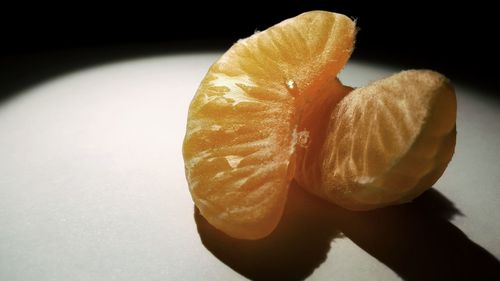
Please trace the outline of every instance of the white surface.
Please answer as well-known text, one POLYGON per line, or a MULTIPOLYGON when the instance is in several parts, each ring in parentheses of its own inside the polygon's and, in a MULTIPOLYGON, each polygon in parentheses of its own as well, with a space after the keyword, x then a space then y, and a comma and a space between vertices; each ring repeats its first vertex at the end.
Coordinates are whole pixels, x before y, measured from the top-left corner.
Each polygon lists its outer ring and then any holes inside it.
MULTIPOLYGON (((209 66, 217 58, 217 53, 156 57, 98 66, 58 77, 27 90, 0 106, 0 280, 237 280, 253 276, 238 260, 239 241, 228 242, 226 250, 224 237, 210 229, 204 233, 200 216, 193 218, 194 210, 185 180, 181 150, 189 102, 209 66), (217 236, 214 241, 224 241, 212 249, 209 243, 211 235, 217 236), (226 256, 225 250, 234 252, 236 257, 226 256)), ((462 213, 452 221, 468 238, 459 238, 457 243, 473 241, 496 257, 500 258, 500 163, 500 104, 479 95, 472 89, 457 87, 459 107, 457 144, 455 157, 436 187, 462 213)), ((366 243, 361 234, 375 232, 370 215, 362 215, 361 231, 337 214, 325 220, 323 224, 338 219, 339 230, 325 230, 324 244, 319 251, 311 254, 320 258, 305 267, 283 263, 311 280, 386 280, 415 277, 409 270, 400 268, 377 249, 377 243, 366 243)), ((351 85, 361 85, 390 74, 394 70, 353 62, 342 73, 342 80, 351 85)), ((316 243, 319 239, 312 228, 306 230, 303 243, 316 243)), ((292 239, 286 250, 309 251, 292 239)), ((275 251, 272 244, 253 247, 268 253, 275 251)), ((450 223, 444 221, 437 224, 454 233, 458 233, 450 223)), ((404 213, 408 208, 396 209, 376 218, 391 217, 392 212, 404 213)), ((250 255, 242 259, 250 263, 260 257, 250 255)), ((411 215, 399 222, 412 221, 411 215)), ((301 253, 297 254, 289 259, 300 259, 301 253)), ((242 256, 249 253, 244 248, 242 256)))

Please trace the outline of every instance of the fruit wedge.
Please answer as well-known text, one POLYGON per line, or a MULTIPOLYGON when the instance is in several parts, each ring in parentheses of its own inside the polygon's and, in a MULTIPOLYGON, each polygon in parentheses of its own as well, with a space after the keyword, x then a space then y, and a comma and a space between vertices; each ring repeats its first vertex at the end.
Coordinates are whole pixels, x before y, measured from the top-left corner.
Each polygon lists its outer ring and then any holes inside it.
POLYGON ((361 88, 355 89, 342 85, 336 76, 347 61, 353 49, 355 34, 355 23, 343 15, 321 11, 314 11, 299 15, 236 43, 209 69, 190 105, 183 151, 187 179, 192 197, 202 216, 218 229, 233 237, 245 239, 258 239, 267 235, 278 225, 286 200, 289 182, 294 179, 306 190, 343 207, 354 210, 367 210, 410 201, 432 186, 444 172, 454 152, 456 133, 456 97, 450 82, 441 74, 426 70, 405 71, 361 88))
MULTIPOLYGON (((444 172, 454 152, 456 133, 456 113, 457 105, 455 93, 447 78, 436 72, 411 70, 402 72, 351 92, 334 107, 325 126, 325 134, 316 137, 317 144, 310 148, 298 148, 299 158, 296 175, 297 182, 309 191, 346 208, 354 210, 367 210, 410 201, 432 186, 444 172)), ((319 122, 314 117, 304 122, 306 127, 319 122)))
POLYGON ((328 117, 328 108, 332 108, 349 90, 337 81, 336 76, 348 59, 352 51, 356 31, 354 22, 344 15, 321 11, 312 11, 284 21, 264 31, 237 42, 216 62, 209 69, 190 105, 183 151, 187 179, 192 197, 201 214, 214 226, 233 237, 247 239, 256 239, 266 236, 275 228, 281 217, 286 200, 289 182, 294 178, 297 146, 308 146, 308 131, 301 132, 299 127, 304 117, 319 114, 328 117), (326 109, 315 112, 319 105, 326 109))

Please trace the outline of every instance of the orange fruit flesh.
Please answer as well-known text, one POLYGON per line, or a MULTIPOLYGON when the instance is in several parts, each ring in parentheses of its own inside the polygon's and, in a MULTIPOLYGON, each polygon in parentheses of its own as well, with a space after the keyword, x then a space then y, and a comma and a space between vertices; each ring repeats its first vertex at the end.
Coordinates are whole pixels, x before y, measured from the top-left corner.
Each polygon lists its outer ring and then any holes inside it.
POLYGON ((308 103, 304 106, 305 110, 299 123, 299 130, 306 136, 301 142, 300 138, 296 151, 296 166, 294 174, 295 180, 309 191, 317 195, 322 193, 315 190, 321 187, 322 170, 320 164, 323 156, 322 149, 326 138, 330 132, 326 129, 332 110, 338 103, 341 100, 353 90, 351 87, 344 86, 337 80, 326 84, 324 88, 320 90, 315 101, 308 103))
POLYGON ((237 238, 256 239, 266 236, 275 228, 281 217, 286 199, 289 182, 295 175, 296 147, 308 134, 301 129, 315 133, 319 128, 307 128, 301 125, 302 119, 317 114, 314 109, 321 104, 334 104, 345 94, 344 89, 335 77, 349 58, 354 44, 355 28, 354 22, 342 15, 328 12, 316 11, 302 14, 236 43, 209 69, 190 105, 186 134, 183 147, 186 175, 192 197, 201 214, 213 225, 229 235, 237 238))
POLYGON ((351 92, 334 107, 329 117, 326 136, 319 148, 304 152, 306 156, 303 166, 296 174, 296 178, 300 185, 311 192, 346 208, 354 210, 366 210, 409 201, 416 197, 432 186, 443 173, 453 154, 455 143, 456 98, 452 87, 447 79, 438 73, 430 71, 405 71, 351 92))
POLYGON ((430 71, 406 71, 358 89, 343 86, 335 77, 352 53, 355 33, 354 23, 345 16, 327 12, 315 11, 302 14, 236 43, 212 66, 200 86, 190 106, 183 152, 187 179, 192 197, 201 214, 214 226, 231 236, 244 239, 258 239, 267 235, 278 225, 286 200, 289 183, 293 178, 308 191, 346 208, 354 210, 366 210, 409 201, 431 187, 443 173, 452 157, 455 143, 456 98, 452 87, 444 76, 430 71))

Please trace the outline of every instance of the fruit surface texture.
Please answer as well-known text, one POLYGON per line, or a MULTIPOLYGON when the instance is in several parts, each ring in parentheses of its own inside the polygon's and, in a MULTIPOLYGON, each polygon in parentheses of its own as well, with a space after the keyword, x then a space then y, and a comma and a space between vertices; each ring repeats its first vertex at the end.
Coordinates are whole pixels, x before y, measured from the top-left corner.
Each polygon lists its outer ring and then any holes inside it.
POLYGON ((269 234, 279 222, 285 205, 290 181, 295 180, 308 191, 334 203, 353 210, 365 210, 409 201, 427 189, 441 176, 452 156, 455 140, 456 101, 452 86, 444 76, 432 71, 406 71, 357 89, 342 85, 337 76, 350 57, 354 46, 356 27, 354 21, 344 15, 322 11, 311 11, 286 20, 268 29, 238 41, 211 66, 201 83, 190 105, 183 151, 186 175, 192 198, 200 212, 212 225, 231 236, 244 239, 259 239, 269 234))
POLYGON ((444 172, 454 152, 456 133, 456 98, 453 88, 445 77, 438 73, 426 70, 413 70, 401 72, 367 86, 353 90, 334 107, 326 124, 324 137, 320 136, 317 147, 303 150, 301 165, 296 172, 297 182, 309 191, 346 208, 353 210, 367 210, 410 201, 432 186, 444 172))

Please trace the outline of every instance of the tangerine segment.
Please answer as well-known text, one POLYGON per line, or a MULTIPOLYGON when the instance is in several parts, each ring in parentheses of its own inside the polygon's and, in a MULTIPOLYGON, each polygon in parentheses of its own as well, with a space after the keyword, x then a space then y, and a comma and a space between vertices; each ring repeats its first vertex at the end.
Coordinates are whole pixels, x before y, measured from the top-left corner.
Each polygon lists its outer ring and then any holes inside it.
POLYGON ((209 69, 190 105, 186 132, 183 148, 186 175, 192 197, 201 214, 213 225, 227 234, 236 238, 257 239, 266 236, 275 228, 281 217, 286 199, 289 182, 293 178, 296 146, 301 135, 297 130, 302 114, 318 102, 322 102, 325 98, 318 98, 319 93, 335 96, 335 90, 341 87, 335 78, 350 56, 354 45, 355 23, 344 15, 314 10, 284 21, 264 31, 237 42, 216 62, 209 69))
POLYGON ((356 210, 365 210, 410 201, 435 183, 442 174, 453 155, 455 143, 456 98, 453 88, 445 77, 438 73, 430 71, 413 71, 405 71, 351 92, 337 104, 331 113, 327 133, 319 153, 316 167, 320 172, 312 176, 306 171, 297 175, 299 183, 310 191, 346 208, 356 210))

